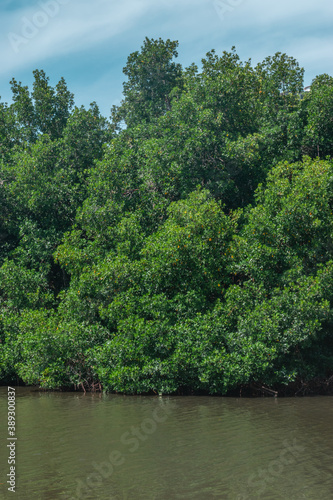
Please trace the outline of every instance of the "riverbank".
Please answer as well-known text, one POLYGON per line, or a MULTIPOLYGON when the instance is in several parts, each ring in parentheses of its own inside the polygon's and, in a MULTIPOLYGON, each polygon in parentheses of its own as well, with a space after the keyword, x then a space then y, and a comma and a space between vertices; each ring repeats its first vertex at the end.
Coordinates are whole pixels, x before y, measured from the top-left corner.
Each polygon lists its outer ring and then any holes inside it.
MULTIPOLYGON (((253 398, 260 397, 293 397, 316 396, 333 396, 333 373, 326 378, 320 377, 316 377, 310 380, 306 380, 298 379, 286 385, 280 385, 268 386, 263 383, 255 382, 244 385, 230 390, 224 394, 215 394, 211 397, 249 397, 253 398)), ((26 385, 22 380, 18 380, 12 381, 1 381, 0 386, 5 386, 10 385, 14 387, 33 387, 46 392, 74 392, 93 393, 104 392, 103 388, 101 384, 94 384, 89 387, 82 386, 62 387, 48 389, 34 385, 26 385)), ((138 395, 191 396, 210 396, 209 391, 196 391, 189 388, 183 387, 171 394, 160 394, 154 391, 141 393, 127 394, 128 395, 138 395)), ((110 394, 124 394, 116 391, 106 391, 110 394)))

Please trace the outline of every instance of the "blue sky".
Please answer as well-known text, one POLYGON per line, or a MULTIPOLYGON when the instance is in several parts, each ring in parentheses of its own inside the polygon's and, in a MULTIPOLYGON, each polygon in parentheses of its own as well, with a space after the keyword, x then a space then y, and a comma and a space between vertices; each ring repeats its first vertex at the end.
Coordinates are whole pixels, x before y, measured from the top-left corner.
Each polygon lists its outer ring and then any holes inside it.
POLYGON ((333 74, 333 2, 329 0, 282 0, 276 1, 256 0, 37 0, 0 0, 0 94, 3 101, 10 102, 11 94, 9 82, 12 77, 30 87, 33 79, 32 72, 36 68, 45 70, 53 86, 63 76, 74 95, 76 104, 88 106, 90 102, 96 101, 103 115, 109 116, 111 104, 119 104, 122 94, 122 84, 125 78, 122 72, 128 55, 135 50, 139 50, 145 37, 179 40, 179 62, 186 66, 194 62, 200 65, 201 58, 213 48, 219 53, 234 46, 242 60, 252 59, 254 64, 279 51, 295 57, 305 69, 305 85, 309 84, 316 75, 323 73, 333 74))

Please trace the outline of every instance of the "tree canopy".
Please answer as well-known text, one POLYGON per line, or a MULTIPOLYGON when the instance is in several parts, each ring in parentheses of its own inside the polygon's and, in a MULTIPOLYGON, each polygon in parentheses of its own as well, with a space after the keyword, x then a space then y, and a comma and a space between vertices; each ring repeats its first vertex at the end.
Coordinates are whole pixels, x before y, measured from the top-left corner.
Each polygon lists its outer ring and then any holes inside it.
POLYGON ((326 391, 333 374, 333 240, 333 131, 332 126, 333 78, 326 74, 315 77, 310 92, 304 93, 303 70, 295 59, 279 52, 253 67, 251 60, 242 62, 234 48, 219 55, 212 49, 201 62, 201 69, 194 63, 186 69, 176 62, 178 41, 146 38, 140 50, 129 55, 124 71, 123 101, 112 108, 110 120, 103 117, 94 101, 88 109, 76 105, 63 77, 53 88, 43 70, 35 70, 32 90, 13 79, 10 83, 13 96, 11 105, 0 101, 0 376, 3 382, 17 380, 47 388, 75 388, 133 393, 182 393, 190 391, 224 395, 234 389, 256 385, 305 393, 315 386, 326 391))

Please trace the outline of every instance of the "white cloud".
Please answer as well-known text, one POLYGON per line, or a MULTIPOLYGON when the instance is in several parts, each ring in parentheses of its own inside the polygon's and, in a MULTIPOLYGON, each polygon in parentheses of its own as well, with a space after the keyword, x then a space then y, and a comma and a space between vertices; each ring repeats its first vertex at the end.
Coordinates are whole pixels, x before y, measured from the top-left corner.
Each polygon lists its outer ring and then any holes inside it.
POLYGON ((311 0, 292 1, 288 0, 280 0, 277 2, 267 2, 267 0, 211 0, 216 9, 216 13, 221 15, 221 21, 226 23, 226 28, 236 26, 239 28, 257 27, 266 27, 275 26, 287 23, 291 24, 295 21, 294 27, 297 28, 301 27, 304 19, 308 19, 318 27, 325 21, 333 17, 333 3, 329 0, 322 0, 318 2, 311 0), (225 7, 229 4, 229 9, 225 7))
MULTIPOLYGON (((264 0, 121 0, 34 0, 27 0, 28 6, 10 11, 6 10, 2 2, 0 9, 0 74, 3 82, 18 73, 29 80, 25 75, 34 68, 48 66, 55 61, 54 71, 55 79, 60 72, 67 79, 59 62, 63 58, 68 66, 70 60, 78 71, 74 79, 72 71, 70 87, 82 102, 91 97, 88 101, 95 99, 106 109, 118 98, 123 80, 121 69, 130 51, 140 49, 144 36, 176 39, 180 41, 179 51, 180 61, 187 65, 194 61, 198 64, 207 51, 214 48, 219 52, 230 49, 233 44, 243 60, 251 57, 254 63, 278 51, 284 52, 296 58, 306 70, 310 80, 317 74, 325 72, 333 73, 331 58, 333 47, 333 38, 330 34, 330 28, 333 22, 333 2, 326 0, 316 2, 312 0, 268 2, 264 0), (56 15, 49 15, 44 26, 38 28, 33 37, 15 46, 7 39, 10 32, 21 36, 27 24, 24 18, 38 23, 37 13, 55 4, 60 8, 56 15), (85 80, 84 72, 89 75, 90 60, 93 48, 104 66, 100 71, 95 64, 96 76, 85 80)), ((43 25, 43 16, 39 20, 43 25)))
POLYGON ((112 0, 38 0, 35 5, 11 11, 3 11, 0 22, 0 31, 4 34, 0 42, 1 65, 0 70, 3 74, 11 74, 18 68, 30 67, 50 58, 57 56, 74 54, 125 33, 133 34, 143 24, 156 34, 160 29, 162 37, 166 32, 175 38, 180 38, 188 43, 192 41, 198 46, 199 41, 205 42, 208 51, 211 47, 211 39, 218 39, 231 46, 234 38, 237 42, 250 34, 249 46, 255 42, 253 33, 263 38, 267 36, 267 45, 272 44, 272 39, 281 40, 295 37, 302 32, 302 27, 312 25, 315 18, 316 24, 333 22, 333 3, 329 0, 322 0, 319 4, 313 0, 268 2, 264 0, 158 0, 125 0, 121 2, 112 0), (288 31, 283 34, 284 25, 288 31))
POLYGON ((4 13, 0 23, 1 32, 7 35, 0 40, 1 66, 1 72, 7 74, 18 68, 26 67, 49 58, 81 51, 130 29, 149 9, 152 4, 151 0, 127 0, 122 2, 101 0, 93 2, 86 0, 42 0, 33 7, 21 9, 17 11, 4 13), (48 11, 47 6, 54 8, 48 11))
POLYGON ((301 41, 293 41, 291 44, 291 48, 292 52, 301 65, 306 69, 305 78, 306 84, 310 84, 312 79, 316 76, 323 73, 327 73, 333 76, 333 65, 332 61, 333 45, 333 35, 321 36, 323 37, 315 36, 304 37, 301 41))

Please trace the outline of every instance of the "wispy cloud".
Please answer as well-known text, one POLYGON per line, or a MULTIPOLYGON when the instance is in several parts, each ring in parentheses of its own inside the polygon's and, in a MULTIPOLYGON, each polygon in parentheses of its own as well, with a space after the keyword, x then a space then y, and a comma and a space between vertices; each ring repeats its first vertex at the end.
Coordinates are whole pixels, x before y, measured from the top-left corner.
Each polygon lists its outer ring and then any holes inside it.
POLYGON ((269 3, 265 0, 122 0, 36 0, 2 0, 0 7, 0 82, 2 86, 0 94, 9 99, 8 80, 17 74, 25 83, 31 81, 31 71, 37 67, 46 69, 54 80, 64 76, 73 92, 87 104, 95 98, 104 110, 108 110, 112 102, 118 100, 124 78, 121 71, 130 52, 139 49, 145 36, 156 38, 179 40, 180 60, 185 66, 195 61, 198 65, 207 51, 214 48, 219 52, 230 49, 233 44, 243 60, 251 57, 254 63, 279 51, 295 57, 305 69, 310 81, 317 74, 325 72, 333 74, 331 55, 333 48, 333 37, 330 32, 333 21, 333 4, 330 0, 293 2, 289 0, 269 3))
POLYGON ((311 70, 309 77, 310 81, 305 81, 308 85, 314 77, 324 72, 333 76, 333 65, 332 61, 333 45, 333 35, 327 35, 325 36, 311 36, 305 37, 300 41, 296 40, 291 43, 291 50, 301 65, 305 68, 306 72, 305 74, 307 80, 307 68, 311 70))
MULTIPOLYGON (((313 20, 320 16, 320 22, 331 25, 333 18, 333 3, 329 0, 322 0, 320 5, 312 0, 303 0, 299 2, 284 0, 269 3, 265 0, 184 0, 180 1, 170 0, 126 0, 120 2, 115 0, 37 0, 36 3, 23 7, 21 2, 17 2, 18 7, 14 10, 6 10, 3 4, 0 25, 2 36, 0 40, 1 65, 0 70, 3 74, 10 74, 18 68, 30 67, 50 58, 77 53, 100 43, 109 41, 117 36, 137 30, 152 16, 155 22, 154 31, 165 30, 188 42, 206 39, 207 47, 211 48, 208 39, 218 37, 221 42, 245 39, 247 35, 257 33, 258 39, 267 36, 267 45, 279 35, 288 39, 301 36, 309 26, 314 25, 313 20), (290 31, 283 33, 283 27, 288 26, 290 31), (159 10, 160 19, 155 18, 159 10)), ((255 41, 252 37, 246 42, 250 45, 255 41)))
POLYGON ((221 11, 225 10, 226 29, 231 28, 236 25, 240 28, 243 27, 276 26, 287 23, 291 24, 297 21, 293 28, 300 28, 305 19, 309 19, 312 25, 318 26, 324 22, 333 17, 333 3, 329 0, 321 0, 320 3, 312 0, 304 0, 297 2, 292 2, 289 0, 281 0, 278 2, 267 2, 267 0, 211 0, 211 4, 215 4, 217 11, 219 5, 221 11), (230 15, 226 16, 229 11, 230 15))
POLYGON ((41 0, 32 6, 11 11, 4 12, 0 22, 2 36, 0 40, 1 66, 1 73, 9 73, 18 68, 27 67, 42 61, 47 58, 58 57, 64 54, 76 53, 101 42, 109 40, 123 32, 128 30, 148 12, 152 2, 148 0, 127 0, 122 2, 114 1, 99 0, 92 2, 88 0, 41 0))
POLYGON ((333 3, 329 0, 322 0, 318 2, 311 0, 302 0, 302 2, 292 2, 288 0, 281 0, 277 2, 268 2, 264 0, 212 0, 220 24, 221 34, 217 37, 219 48, 225 48, 226 41, 231 41, 245 58, 251 57, 254 63, 269 55, 273 55, 277 51, 285 52, 289 55, 295 57, 299 62, 308 71, 310 79, 316 74, 324 72, 333 73, 333 65, 331 55, 333 51, 333 37, 331 33, 331 27, 333 23, 333 3), (218 17, 219 6, 223 15, 218 17), (224 6, 229 5, 229 10, 224 6))

